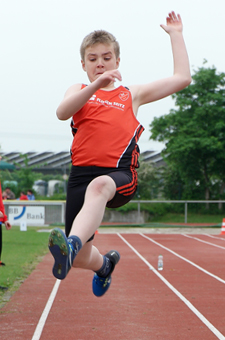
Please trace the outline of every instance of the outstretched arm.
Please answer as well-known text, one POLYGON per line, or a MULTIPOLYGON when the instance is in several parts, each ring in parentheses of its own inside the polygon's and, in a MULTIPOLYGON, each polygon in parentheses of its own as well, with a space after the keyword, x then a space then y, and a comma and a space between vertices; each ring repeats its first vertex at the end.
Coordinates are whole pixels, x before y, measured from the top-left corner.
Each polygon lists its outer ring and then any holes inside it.
POLYGON ((121 80, 122 78, 120 73, 117 69, 113 69, 115 70, 106 71, 94 81, 87 86, 81 90, 81 84, 76 84, 70 87, 67 91, 62 102, 60 104, 57 110, 57 117, 61 120, 66 120, 73 116, 76 112, 80 110, 91 97, 98 89, 103 88, 110 84, 110 83, 115 82, 116 79, 121 80))
POLYGON ((190 68, 189 63, 188 57, 185 45, 182 32, 183 28, 182 21, 180 15, 176 15, 175 12, 170 12, 166 20, 168 24, 160 26, 170 35, 174 64, 174 71, 172 76, 167 78, 162 79, 148 84, 129 86, 132 93, 133 101, 133 105, 135 113, 137 113, 138 107, 145 104, 161 99, 181 90, 190 84, 191 80, 190 68))

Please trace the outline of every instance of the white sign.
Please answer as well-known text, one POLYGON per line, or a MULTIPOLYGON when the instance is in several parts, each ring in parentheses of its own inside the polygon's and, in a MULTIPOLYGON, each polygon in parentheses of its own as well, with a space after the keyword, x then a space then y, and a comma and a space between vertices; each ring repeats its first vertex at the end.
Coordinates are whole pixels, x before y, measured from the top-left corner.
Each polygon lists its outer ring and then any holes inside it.
POLYGON ((45 208, 40 206, 9 206, 8 211, 8 218, 11 224, 14 225, 20 225, 21 222, 26 222, 27 225, 44 225, 45 223, 45 208))
POLYGON ((21 221, 20 224, 20 231, 27 231, 27 225, 26 221, 21 221))

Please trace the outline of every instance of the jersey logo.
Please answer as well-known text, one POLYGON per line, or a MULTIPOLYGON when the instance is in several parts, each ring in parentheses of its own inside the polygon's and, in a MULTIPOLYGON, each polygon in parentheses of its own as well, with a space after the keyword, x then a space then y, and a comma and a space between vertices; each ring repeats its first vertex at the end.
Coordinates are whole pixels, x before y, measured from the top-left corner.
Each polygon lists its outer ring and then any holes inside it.
POLYGON ((92 101, 95 101, 96 97, 96 95, 92 95, 92 97, 88 100, 92 101))
POLYGON ((121 93, 120 91, 119 97, 122 101, 126 101, 129 97, 129 92, 123 91, 121 93))

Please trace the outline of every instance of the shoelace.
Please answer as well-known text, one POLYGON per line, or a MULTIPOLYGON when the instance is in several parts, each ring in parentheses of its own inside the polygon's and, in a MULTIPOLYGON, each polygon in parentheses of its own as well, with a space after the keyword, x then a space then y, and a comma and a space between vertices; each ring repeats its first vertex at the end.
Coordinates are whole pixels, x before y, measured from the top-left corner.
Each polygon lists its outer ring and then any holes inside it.
POLYGON ((96 278, 97 283, 100 283, 101 286, 105 288, 107 285, 108 281, 110 281, 110 278, 109 277, 105 278, 99 278, 98 276, 98 281, 96 278))

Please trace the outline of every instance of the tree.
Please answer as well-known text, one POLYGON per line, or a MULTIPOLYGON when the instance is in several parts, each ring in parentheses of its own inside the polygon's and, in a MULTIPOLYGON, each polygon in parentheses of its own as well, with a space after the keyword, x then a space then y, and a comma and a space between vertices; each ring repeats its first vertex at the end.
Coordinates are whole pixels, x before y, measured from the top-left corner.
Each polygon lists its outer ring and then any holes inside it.
POLYGON ((161 191, 161 189, 160 170, 151 164, 152 163, 144 162, 141 158, 140 161, 140 166, 137 170, 138 174, 138 187, 137 191, 136 196, 139 199, 153 199, 158 197, 161 191))
POLYGON ((10 173, 8 170, 1 171, 0 177, 3 185, 3 189, 7 186, 9 185, 11 189, 15 192, 16 196, 19 197, 21 191, 27 192, 26 191, 30 189, 31 189, 33 185, 35 180, 39 178, 41 174, 35 173, 32 166, 29 166, 28 162, 28 158, 26 154, 21 154, 20 157, 23 158, 24 164, 22 167, 19 163, 15 163, 15 167, 18 168, 10 173), (12 183, 4 185, 5 180, 7 184, 7 180, 8 181, 12 183))
MULTIPOLYGON (((205 198, 207 200, 220 193, 214 193, 214 187, 220 183, 221 188, 224 188, 225 176, 225 77, 225 73, 218 73, 215 67, 207 68, 203 66, 194 72, 192 84, 183 90, 173 95, 177 109, 171 109, 169 114, 154 119, 150 126, 151 135, 151 139, 165 142, 166 147, 162 152, 163 156, 170 168, 176 169, 186 188, 192 188, 201 187, 205 198)), ((184 189, 182 198, 187 199, 186 195, 184 189)))

